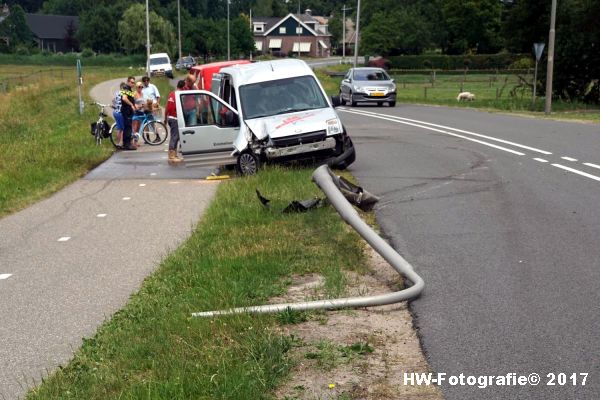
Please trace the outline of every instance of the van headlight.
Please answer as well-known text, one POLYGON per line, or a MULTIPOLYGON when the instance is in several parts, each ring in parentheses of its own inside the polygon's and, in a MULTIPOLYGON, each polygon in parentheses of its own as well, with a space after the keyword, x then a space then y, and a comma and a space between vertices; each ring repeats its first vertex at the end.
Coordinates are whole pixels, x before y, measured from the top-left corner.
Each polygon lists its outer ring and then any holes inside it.
POLYGON ((338 119, 334 118, 326 121, 327 129, 327 135, 333 135, 340 134, 342 131, 341 125, 338 119))

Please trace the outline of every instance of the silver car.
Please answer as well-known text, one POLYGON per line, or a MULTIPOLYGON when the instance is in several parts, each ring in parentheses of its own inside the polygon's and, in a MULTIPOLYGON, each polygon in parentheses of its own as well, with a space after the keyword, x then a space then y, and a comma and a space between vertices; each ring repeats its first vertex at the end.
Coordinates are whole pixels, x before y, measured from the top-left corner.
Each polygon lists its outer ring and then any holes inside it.
POLYGON ((375 103, 379 106, 382 106, 384 102, 388 103, 390 107, 394 107, 396 103, 396 86, 393 79, 388 75, 386 71, 380 68, 360 67, 362 68, 353 68, 349 70, 342 80, 340 88, 340 100, 342 105, 348 103, 355 107, 360 102, 366 102, 375 103))

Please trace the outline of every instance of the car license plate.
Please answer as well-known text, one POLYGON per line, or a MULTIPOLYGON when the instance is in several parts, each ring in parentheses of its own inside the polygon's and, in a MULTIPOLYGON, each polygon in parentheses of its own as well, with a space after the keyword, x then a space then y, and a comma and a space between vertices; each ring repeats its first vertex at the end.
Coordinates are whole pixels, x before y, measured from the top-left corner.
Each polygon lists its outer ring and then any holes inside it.
POLYGON ((373 92, 373 94, 371 95, 375 96, 380 97, 384 96, 384 93, 382 92, 373 92))

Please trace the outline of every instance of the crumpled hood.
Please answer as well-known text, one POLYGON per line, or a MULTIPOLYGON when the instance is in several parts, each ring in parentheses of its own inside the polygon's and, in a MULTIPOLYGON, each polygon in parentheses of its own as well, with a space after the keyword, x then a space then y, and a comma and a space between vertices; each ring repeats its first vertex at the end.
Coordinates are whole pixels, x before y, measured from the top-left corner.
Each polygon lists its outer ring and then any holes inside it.
POLYGON ((259 140, 264 139, 268 137, 273 138, 285 137, 323 130, 327 130, 327 126, 326 121, 332 119, 339 119, 333 108, 327 108, 297 112, 247 120, 245 122, 259 140))

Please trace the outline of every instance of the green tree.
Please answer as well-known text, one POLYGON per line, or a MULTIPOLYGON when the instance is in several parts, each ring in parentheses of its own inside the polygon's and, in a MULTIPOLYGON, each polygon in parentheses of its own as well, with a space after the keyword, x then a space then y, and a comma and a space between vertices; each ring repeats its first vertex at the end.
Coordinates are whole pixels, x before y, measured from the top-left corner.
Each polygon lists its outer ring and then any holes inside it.
MULTIPOLYGON (((118 25, 119 39, 124 50, 129 53, 140 53, 145 51, 146 35, 145 18, 141 17, 145 14, 145 7, 140 4, 134 4, 127 9, 118 25)), ((149 12, 151 52, 155 53, 160 52, 166 52, 174 54, 176 40, 173 25, 153 11, 149 12)))
POLYGON ((120 46, 117 33, 118 31, 119 9, 115 7, 108 8, 106 7, 99 7, 96 9, 90 10, 83 14, 80 19, 80 24, 77 36, 82 47, 92 49, 97 52, 105 53, 116 52, 120 50, 120 46))
POLYGON ((499 51, 502 47, 500 32, 501 28, 501 2, 497 0, 446 0, 441 2, 443 15, 448 35, 445 50, 449 54, 462 54, 470 52, 479 53, 493 53, 499 51))
POLYGON ((362 31, 361 35, 360 52, 364 54, 394 55, 401 54, 419 54, 432 45, 431 32, 430 25, 426 18, 422 15, 417 7, 407 7, 394 10, 382 11, 373 15, 369 23, 362 31))
POLYGON ((11 50, 16 46, 21 46, 30 47, 33 43, 33 35, 25 19, 25 13, 23 9, 20 5, 14 5, 10 10, 10 14, 0 25, 0 36, 7 37, 9 38, 9 43, 11 50))
POLYGON ((230 28, 230 45, 231 57, 236 58, 239 56, 248 57, 251 51, 254 51, 254 40, 249 27, 249 20, 243 16, 239 16, 231 21, 230 28))
POLYGON ((43 3, 42 9, 45 14, 64 15, 70 15, 75 16, 80 15, 84 12, 93 7, 94 4, 92 2, 85 0, 48 0, 43 3))

